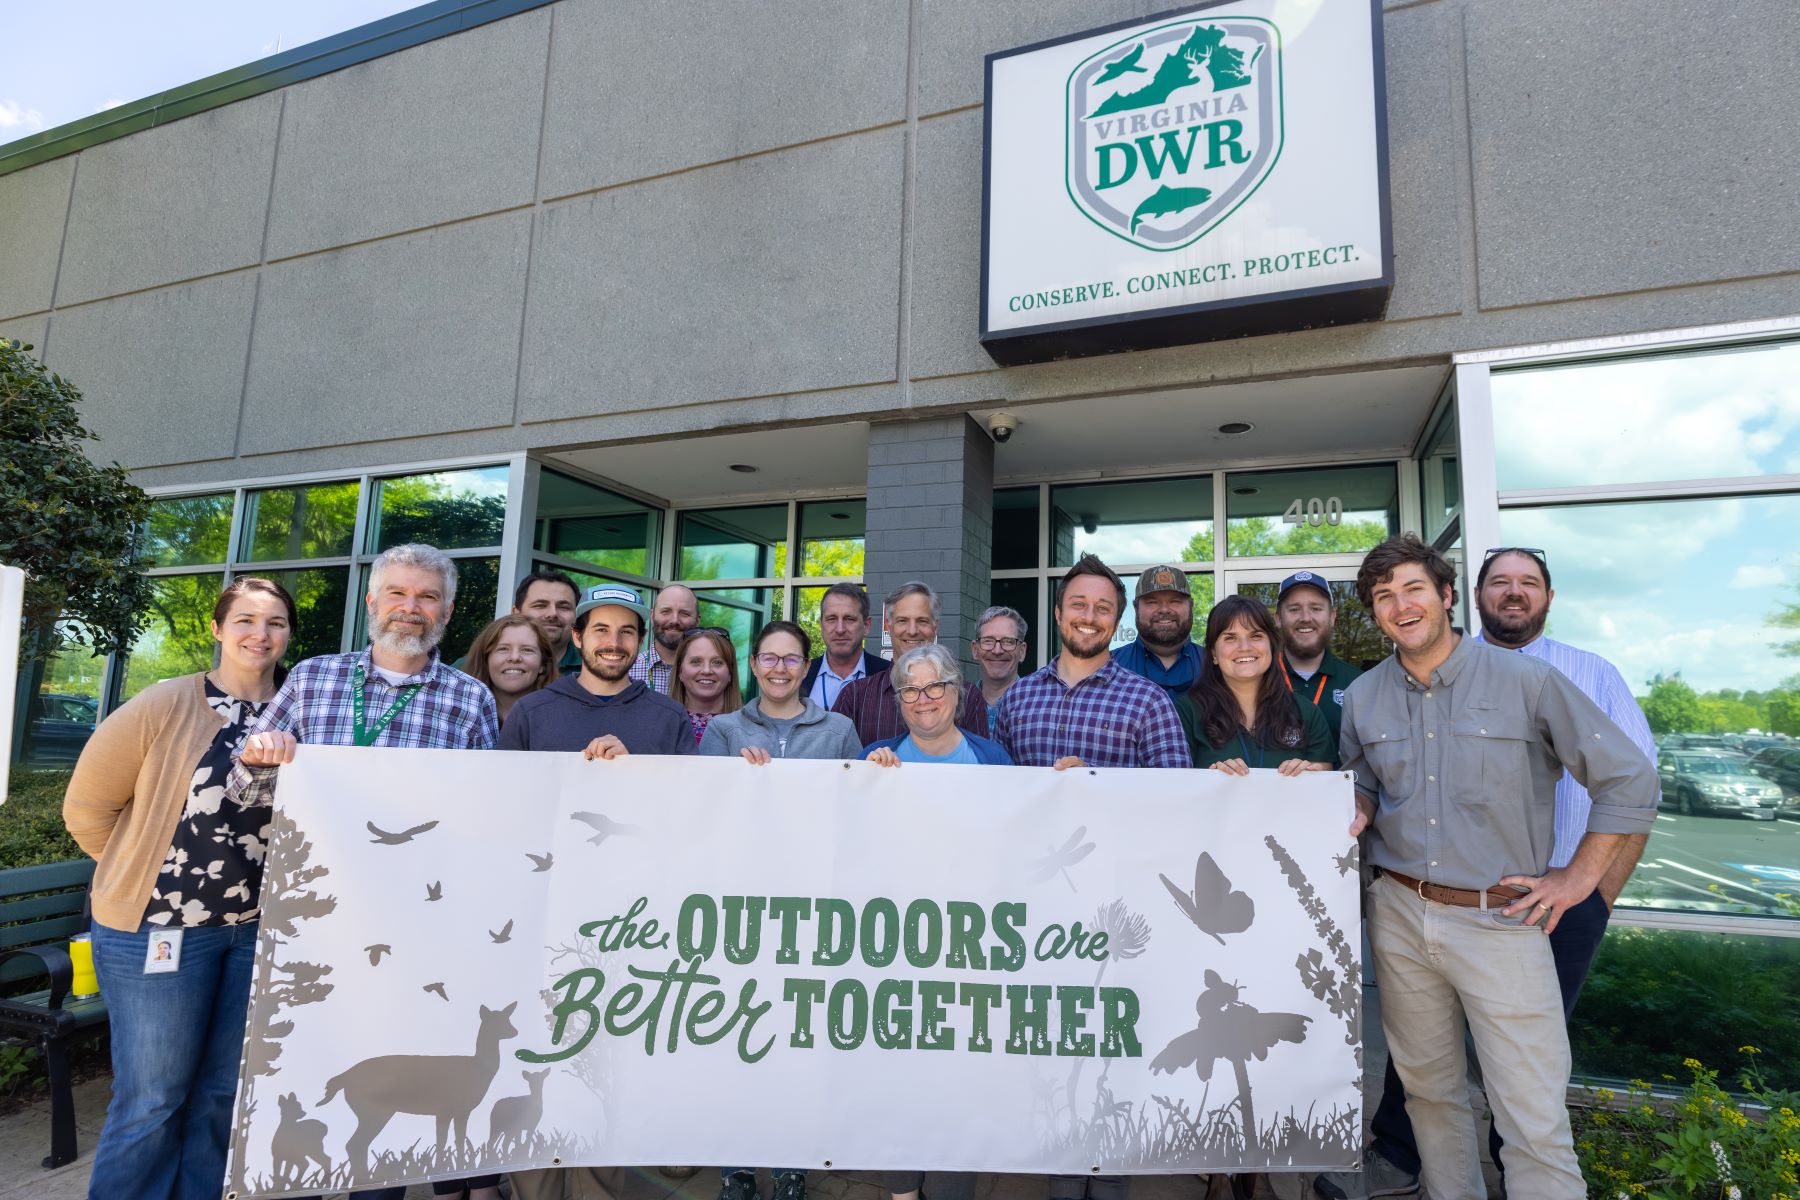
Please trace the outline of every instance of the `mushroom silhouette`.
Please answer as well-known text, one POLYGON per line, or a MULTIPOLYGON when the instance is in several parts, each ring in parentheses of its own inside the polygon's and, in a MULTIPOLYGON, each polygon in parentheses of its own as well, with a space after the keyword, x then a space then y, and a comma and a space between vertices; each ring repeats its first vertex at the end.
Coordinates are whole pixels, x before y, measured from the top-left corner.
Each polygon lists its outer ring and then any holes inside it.
POLYGON ((1253 1057, 1261 1062, 1279 1041, 1303 1042, 1311 1017, 1285 1013, 1263 1013, 1238 999, 1241 989, 1236 983, 1226 983, 1214 970, 1205 970, 1205 989, 1196 1001, 1197 1027, 1174 1038, 1151 1062, 1152 1073, 1173 1073, 1192 1065, 1201 1081, 1210 1081, 1215 1063, 1222 1060, 1232 1063, 1239 1096, 1246 1152, 1258 1152, 1260 1148, 1246 1063, 1253 1057))

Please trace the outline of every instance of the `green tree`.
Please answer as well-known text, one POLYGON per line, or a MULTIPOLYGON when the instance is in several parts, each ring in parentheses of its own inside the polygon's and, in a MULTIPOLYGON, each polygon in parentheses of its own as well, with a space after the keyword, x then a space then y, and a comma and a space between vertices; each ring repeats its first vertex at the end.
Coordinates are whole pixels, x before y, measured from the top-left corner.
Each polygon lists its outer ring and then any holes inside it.
POLYGON ((1659 675, 1650 681, 1649 692, 1639 703, 1653 734, 1699 732, 1707 728, 1699 698, 1692 687, 1677 675, 1667 677, 1659 675))
MULTIPOLYGON (((1768 623, 1777 629, 1800 630, 1800 601, 1783 605, 1774 615, 1770 617, 1768 623)), ((1800 637, 1796 639, 1778 643, 1776 649, 1779 654, 1792 657, 1800 657, 1800 637)))
POLYGON ((1800 695, 1792 692, 1784 692, 1776 695, 1769 700, 1767 707, 1767 731, 1795 736, 1800 736, 1800 695))
POLYGON ((80 391, 71 383, 51 373, 31 353, 31 345, 0 338, 0 442, 8 448, 0 469, 0 560, 28 572, 22 627, 21 657, 38 661, 54 653, 60 641, 88 646, 98 655, 128 648, 141 624, 146 591, 136 544, 138 527, 148 516, 148 499, 120 466, 97 467, 83 445, 95 437, 79 420, 80 391))

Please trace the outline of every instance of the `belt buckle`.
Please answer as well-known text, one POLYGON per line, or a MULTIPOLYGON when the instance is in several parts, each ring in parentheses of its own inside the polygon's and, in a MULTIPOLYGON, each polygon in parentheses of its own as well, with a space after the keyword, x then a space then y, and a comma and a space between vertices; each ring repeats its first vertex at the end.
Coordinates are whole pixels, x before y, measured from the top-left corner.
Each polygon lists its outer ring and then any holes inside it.
POLYGON ((1425 885, 1425 881, 1421 879, 1415 881, 1415 889, 1417 894, 1422 901, 1426 900, 1423 894, 1423 888, 1425 885))

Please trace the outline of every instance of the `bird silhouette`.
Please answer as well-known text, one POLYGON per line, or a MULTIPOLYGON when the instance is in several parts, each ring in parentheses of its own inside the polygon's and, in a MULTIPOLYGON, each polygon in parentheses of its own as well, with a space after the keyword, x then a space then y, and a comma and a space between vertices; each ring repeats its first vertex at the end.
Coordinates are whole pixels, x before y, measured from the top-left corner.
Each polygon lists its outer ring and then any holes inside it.
POLYGON ((434 982, 423 985, 422 990, 426 992, 435 993, 441 998, 448 1002, 447 990, 443 982, 434 982))
POLYGON ((549 852, 539 855, 526 852, 526 856, 534 862, 534 873, 539 873, 547 871, 552 867, 554 860, 553 853, 549 852))
POLYGON ((371 840, 372 844, 399 845, 408 842, 418 835, 433 829, 440 823, 436 819, 397 833, 382 830, 371 821, 366 823, 366 827, 374 836, 371 840))
POLYGON ((441 881, 427 884, 427 894, 426 898, 427 902, 439 901, 442 897, 442 892, 441 881))
POLYGON ((1145 46, 1140 42, 1130 51, 1122 57, 1106 65, 1102 74, 1095 80, 1096 84, 1108 82, 1129 72, 1145 73, 1146 69, 1137 65, 1144 52, 1145 46))
POLYGON ((382 955, 391 953, 391 946, 387 944, 372 944, 363 948, 368 952, 371 966, 379 965, 382 955))
POLYGON ((1254 921, 1255 903, 1246 893, 1232 889, 1231 882, 1209 854, 1202 852, 1196 861, 1193 892, 1184 893, 1165 875, 1159 875, 1178 907, 1197 928, 1223 945, 1223 934, 1245 932, 1254 921))
POLYGON ((510 918, 499 932, 489 931, 491 939, 496 943, 510 942, 514 921, 510 918))
POLYGON ((617 822, 599 813, 587 812, 576 812, 571 814, 571 818, 589 825, 596 830, 595 836, 587 839, 591 844, 601 845, 609 836, 631 836, 640 832, 638 827, 617 822))

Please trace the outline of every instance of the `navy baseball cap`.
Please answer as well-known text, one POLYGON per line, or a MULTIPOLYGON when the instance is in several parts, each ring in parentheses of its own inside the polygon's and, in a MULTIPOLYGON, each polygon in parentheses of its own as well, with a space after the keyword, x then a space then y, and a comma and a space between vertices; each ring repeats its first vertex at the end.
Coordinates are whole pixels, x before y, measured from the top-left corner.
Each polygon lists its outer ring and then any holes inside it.
POLYGON ((1325 596, 1329 604, 1335 604, 1329 582, 1319 575, 1309 571, 1303 570, 1291 574, 1282 581, 1277 596, 1278 605, 1289 591, 1298 586, 1311 586, 1321 591, 1325 596))

